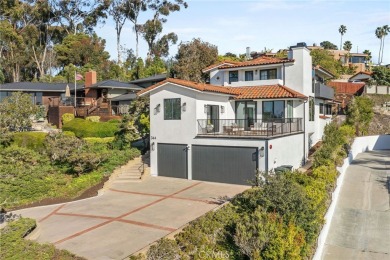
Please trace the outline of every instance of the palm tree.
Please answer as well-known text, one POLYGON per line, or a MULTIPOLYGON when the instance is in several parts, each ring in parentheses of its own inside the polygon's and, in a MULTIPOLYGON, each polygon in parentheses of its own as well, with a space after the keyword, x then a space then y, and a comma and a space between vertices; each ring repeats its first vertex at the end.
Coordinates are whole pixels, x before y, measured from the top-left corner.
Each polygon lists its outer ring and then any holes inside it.
POLYGON ((369 71, 371 71, 371 67, 372 63, 371 61, 372 57, 371 51, 367 50, 366 50, 362 53, 368 55, 365 57, 366 65, 369 67, 369 71))
POLYGON ((349 52, 352 48, 352 43, 350 41, 346 41, 345 43, 344 41, 343 49, 349 52))
POLYGON ((347 27, 344 25, 340 25, 339 30, 339 32, 341 35, 340 50, 342 49, 342 40, 343 36, 346 32, 347 31, 347 27))
POLYGON ((382 28, 383 37, 382 44, 382 50, 380 63, 384 62, 383 61, 383 57, 384 49, 385 38, 388 34, 390 31, 390 26, 388 25, 384 25, 382 28))
POLYGON ((383 31, 383 27, 377 27, 376 31, 375 32, 376 37, 379 39, 380 39, 380 46, 378 60, 378 66, 381 62, 381 56, 382 44, 384 35, 383 31))

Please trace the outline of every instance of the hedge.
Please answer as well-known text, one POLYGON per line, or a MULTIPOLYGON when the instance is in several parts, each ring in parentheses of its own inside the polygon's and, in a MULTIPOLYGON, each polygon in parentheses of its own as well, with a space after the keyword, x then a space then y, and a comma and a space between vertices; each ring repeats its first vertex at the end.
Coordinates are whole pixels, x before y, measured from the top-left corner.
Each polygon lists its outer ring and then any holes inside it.
POLYGON ((18 132, 13 134, 13 143, 20 147, 24 147, 29 149, 38 151, 43 149, 44 147, 44 141, 47 134, 42 132, 18 132))
POLYGON ((116 131, 118 131, 118 127, 116 124, 105 122, 93 122, 78 118, 77 118, 70 121, 63 125, 63 131, 70 131, 75 133, 76 137, 82 138, 89 137, 98 137, 102 138, 107 137, 113 137, 116 131))

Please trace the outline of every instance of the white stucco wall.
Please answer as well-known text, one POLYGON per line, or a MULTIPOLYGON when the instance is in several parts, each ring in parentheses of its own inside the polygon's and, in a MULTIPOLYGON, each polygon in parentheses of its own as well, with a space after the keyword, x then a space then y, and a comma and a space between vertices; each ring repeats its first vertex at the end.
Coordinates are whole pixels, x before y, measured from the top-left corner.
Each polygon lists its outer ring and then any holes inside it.
POLYGON ((292 165, 294 169, 300 168, 303 158, 303 134, 297 134, 295 135, 291 135, 274 139, 268 140, 268 165, 269 171, 279 166, 284 165, 292 165))

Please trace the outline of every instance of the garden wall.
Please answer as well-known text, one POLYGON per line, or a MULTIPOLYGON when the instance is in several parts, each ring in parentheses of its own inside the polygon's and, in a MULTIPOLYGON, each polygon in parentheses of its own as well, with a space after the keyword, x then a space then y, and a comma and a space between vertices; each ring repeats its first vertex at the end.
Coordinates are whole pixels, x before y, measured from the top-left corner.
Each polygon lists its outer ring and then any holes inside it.
POLYGON ((332 194, 332 201, 325 216, 325 223, 318 238, 316 252, 313 258, 314 260, 318 260, 322 258, 323 251, 325 243, 329 230, 331 222, 335 209, 339 195, 341 187, 342 186, 346 170, 350 164, 358 154, 363 152, 375 150, 385 150, 390 149, 390 135, 375 135, 377 136, 372 136, 356 137, 351 147, 348 157, 344 159, 344 163, 341 167, 337 167, 337 169, 340 174, 337 180, 337 184, 336 188, 332 194))

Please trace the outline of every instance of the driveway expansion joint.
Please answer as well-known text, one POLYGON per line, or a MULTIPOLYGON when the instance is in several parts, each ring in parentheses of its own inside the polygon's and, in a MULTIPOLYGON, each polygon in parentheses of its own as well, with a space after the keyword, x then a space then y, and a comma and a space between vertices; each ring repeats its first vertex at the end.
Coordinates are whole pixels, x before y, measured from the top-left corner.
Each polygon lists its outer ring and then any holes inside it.
MULTIPOLYGON (((150 224, 128 220, 123 219, 123 218, 148 207, 170 198, 180 193, 188 190, 202 183, 201 181, 191 185, 178 191, 173 193, 170 195, 162 195, 163 197, 138 208, 132 210, 117 217, 113 217, 104 222, 83 230, 74 234, 57 241, 52 244, 57 245, 64 242, 94 230, 107 224, 111 223, 115 221, 125 222, 136 225, 137 224, 145 227, 156 228, 172 232, 176 230, 172 228, 167 227, 163 227, 151 224, 150 224)), ((52 212, 43 219, 45 219, 57 213, 65 204, 52 212)), ((72 213, 60 213, 58 215, 69 215, 72 213)), ((84 215, 83 217, 88 216, 88 215, 84 215)), ((89 215, 89 216, 93 216, 94 215, 89 215)))

